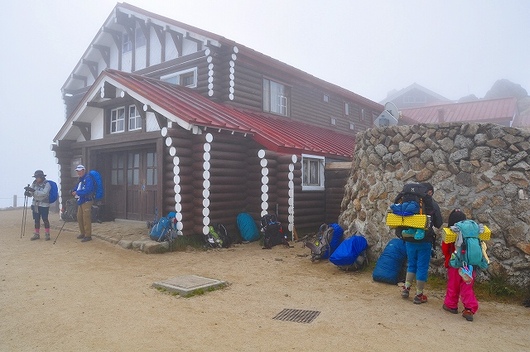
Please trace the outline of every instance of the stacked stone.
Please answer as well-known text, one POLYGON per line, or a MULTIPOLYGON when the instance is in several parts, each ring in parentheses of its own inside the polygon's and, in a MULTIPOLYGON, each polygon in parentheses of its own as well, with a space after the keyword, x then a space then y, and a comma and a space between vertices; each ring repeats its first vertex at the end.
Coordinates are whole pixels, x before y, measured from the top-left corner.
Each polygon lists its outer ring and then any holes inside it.
MULTIPOLYGON (((375 128, 358 133, 351 173, 346 186, 339 221, 348 234, 359 232, 365 235, 369 243, 372 259, 377 259, 387 242, 396 235, 386 226, 385 221, 387 210, 404 184, 411 182, 430 182, 435 188, 434 198, 441 207, 445 227, 449 212, 456 207, 462 209, 468 217, 488 226, 492 232, 492 238, 488 243, 488 253, 492 262, 488 270, 481 274, 482 279, 492 275, 506 275, 511 283, 521 286, 530 284, 530 131, 491 124, 473 124, 448 123, 439 125, 418 125, 375 128)), ((437 260, 433 260, 431 269, 441 273, 445 272, 440 253, 437 260)))

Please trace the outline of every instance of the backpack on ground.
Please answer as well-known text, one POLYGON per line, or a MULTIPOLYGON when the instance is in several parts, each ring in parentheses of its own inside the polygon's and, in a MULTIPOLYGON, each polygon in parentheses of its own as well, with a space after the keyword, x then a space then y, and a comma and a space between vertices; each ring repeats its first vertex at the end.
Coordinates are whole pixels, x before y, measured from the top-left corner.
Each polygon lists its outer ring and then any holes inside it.
POLYGON ((61 219, 66 222, 70 222, 77 221, 77 207, 78 209, 77 200, 74 198, 70 198, 72 199, 68 199, 61 210, 61 219))
POLYGON ((281 244, 289 246, 287 237, 284 233, 283 228, 281 224, 277 219, 275 215, 271 214, 265 214, 261 219, 260 223, 261 225, 261 231, 263 234, 263 249, 270 249, 275 246, 281 244))
POLYGON ((56 182, 51 180, 46 180, 50 185, 49 199, 48 203, 51 204, 55 202, 58 198, 58 186, 56 182))
POLYGON ((309 241, 304 241, 304 245, 311 250, 311 261, 313 262, 318 260, 327 259, 332 254, 342 241, 343 231, 339 224, 335 224, 328 225, 324 224, 321 225, 317 234, 315 242, 309 241))
POLYGON ((92 179, 94 187, 94 193, 93 191, 95 201, 98 202, 102 200, 104 196, 104 188, 102 178, 99 172, 95 170, 91 170, 90 169, 89 174, 92 179))
POLYGON ((457 237, 455 241, 455 251, 451 257, 450 264, 453 268, 460 268, 470 265, 484 269, 488 268, 488 263, 487 256, 485 256, 485 243, 480 238, 481 233, 485 233, 485 227, 470 219, 458 222, 453 226, 451 226, 451 230, 456 233, 457 237))
POLYGON ((176 216, 175 212, 170 212, 168 215, 157 220, 153 225, 149 233, 150 239, 158 242, 169 241, 173 240, 176 236, 176 216))
POLYGON ((392 284, 396 284, 401 281, 404 281, 406 272, 406 262, 407 256, 405 243, 402 239, 396 238, 392 238, 387 244, 377 261, 372 276, 374 281, 392 284))
POLYGON ((426 204, 431 200, 427 193, 429 188, 420 183, 410 183, 404 185, 402 190, 396 197, 393 204, 390 205, 390 212, 387 214, 386 223, 389 227, 396 229, 396 236, 400 238, 420 240, 424 238, 425 234, 425 230, 429 229, 431 224, 431 219, 430 215, 426 215, 426 204))
POLYGON ((329 259, 331 262, 343 270, 350 271, 354 271, 362 269, 367 266, 367 261, 366 250, 368 246, 366 238, 359 234, 354 234, 354 235, 344 240, 331 255, 329 259))
POLYGON ((259 231, 254 220, 250 214, 246 213, 239 213, 236 218, 239 231, 243 240, 250 242, 258 240, 260 236, 259 231))
POLYGON ((223 224, 217 223, 219 224, 213 224, 209 226, 209 233, 205 237, 206 244, 211 248, 228 248, 232 245, 232 240, 228 234, 226 228, 223 224))

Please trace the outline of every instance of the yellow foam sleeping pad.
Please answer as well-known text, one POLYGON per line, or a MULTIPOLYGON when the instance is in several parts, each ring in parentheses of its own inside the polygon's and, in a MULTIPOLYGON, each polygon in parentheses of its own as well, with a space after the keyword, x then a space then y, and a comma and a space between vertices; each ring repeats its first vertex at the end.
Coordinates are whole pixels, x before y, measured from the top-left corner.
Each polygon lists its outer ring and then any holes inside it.
POLYGON ((430 225, 430 215, 424 215, 418 214, 407 216, 397 215, 389 211, 386 218, 386 225, 392 228, 401 227, 415 228, 422 229, 428 229, 430 225))
MULTIPOLYGON (((457 234, 449 228, 444 226, 443 231, 443 236, 442 240, 446 243, 451 243, 455 242, 457 238, 457 234)), ((487 241, 490 240, 491 236, 491 231, 487 226, 483 225, 485 231, 479 234, 479 239, 483 241, 487 241)))

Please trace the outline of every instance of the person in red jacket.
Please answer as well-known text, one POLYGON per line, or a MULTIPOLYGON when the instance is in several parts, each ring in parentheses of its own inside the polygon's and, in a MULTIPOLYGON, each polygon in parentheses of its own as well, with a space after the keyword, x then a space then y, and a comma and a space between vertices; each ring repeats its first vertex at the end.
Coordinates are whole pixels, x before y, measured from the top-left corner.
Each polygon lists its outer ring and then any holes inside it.
MULTIPOLYGON (((458 268, 454 268, 450 266, 449 262, 452 254, 455 250, 455 244, 442 241, 442 249, 445 259, 445 266, 447 269, 447 278, 448 278, 445 298, 442 306, 443 310, 454 314, 458 314, 458 301, 461 300, 464 307, 462 315, 467 321, 473 321, 473 317, 478 309, 478 302, 475 295, 473 286, 476 275, 476 270, 473 271, 473 280, 467 284, 459 273, 458 268)), ((450 214, 448 220, 448 226, 450 227, 459 221, 466 220, 466 215, 459 209, 454 209, 450 214)))

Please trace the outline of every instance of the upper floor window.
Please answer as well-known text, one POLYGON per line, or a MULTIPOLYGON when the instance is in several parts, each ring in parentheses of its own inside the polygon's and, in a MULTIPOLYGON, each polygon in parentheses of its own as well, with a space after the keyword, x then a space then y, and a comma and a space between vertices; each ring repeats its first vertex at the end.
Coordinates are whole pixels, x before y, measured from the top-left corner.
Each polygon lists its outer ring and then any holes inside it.
POLYGON ((135 46, 138 48, 146 45, 146 38, 144 33, 142 29, 138 26, 135 29, 135 46))
POLYGON ((323 101, 325 102, 329 102, 330 100, 330 99, 329 95, 325 94, 323 96, 323 101))
POLYGON ((302 154, 302 190, 324 190, 324 175, 325 159, 324 157, 302 154))
POLYGON ((274 81, 267 79, 263 79, 263 111, 269 112, 285 116, 289 116, 289 92, 288 88, 284 85, 274 81))
POLYGON ((191 88, 195 88, 197 85, 197 71, 196 67, 191 69, 185 70, 174 73, 167 75, 161 77, 161 80, 170 83, 187 87, 191 88))
POLYGON ((350 114, 349 110, 350 111, 349 103, 344 103, 344 115, 348 116, 350 114))
POLYGON ((130 105, 129 108, 128 127, 130 131, 142 129, 142 120, 140 115, 135 105, 130 105))
POLYGON ((122 106, 121 108, 113 109, 111 110, 110 127, 110 133, 119 133, 124 132, 125 128, 125 110, 122 106))
POLYGON ((336 119, 335 117, 331 117, 330 120, 330 124, 334 126, 336 125, 336 119))
POLYGON ((109 130, 111 134, 120 133, 125 132, 127 127, 127 131, 142 130, 142 119, 135 105, 131 105, 129 106, 116 108, 111 110, 110 115, 110 126, 109 130))
POLYGON ((122 53, 126 53, 127 52, 132 51, 132 40, 129 35, 128 33, 123 33, 122 38, 122 53))

